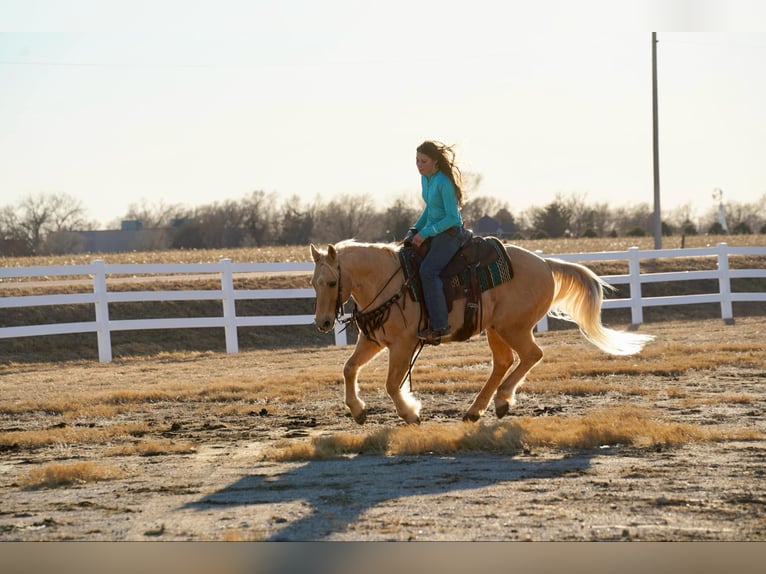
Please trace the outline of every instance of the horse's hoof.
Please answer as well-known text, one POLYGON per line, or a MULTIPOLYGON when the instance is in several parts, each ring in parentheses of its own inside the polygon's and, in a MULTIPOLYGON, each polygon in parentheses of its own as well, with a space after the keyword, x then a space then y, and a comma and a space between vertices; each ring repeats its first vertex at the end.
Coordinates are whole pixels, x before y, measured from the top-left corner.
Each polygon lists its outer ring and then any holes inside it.
POLYGON ((474 423, 479 421, 480 417, 481 416, 474 414, 470 413, 466 413, 463 418, 463 422, 469 422, 474 423))
POLYGON ((354 416, 354 421, 360 425, 361 425, 365 423, 367 418, 367 412, 365 408, 359 415, 354 416))
POLYGON ((509 403, 503 403, 503 404, 496 406, 496 415, 498 419, 502 419, 504 417, 509 413, 510 407, 509 403))

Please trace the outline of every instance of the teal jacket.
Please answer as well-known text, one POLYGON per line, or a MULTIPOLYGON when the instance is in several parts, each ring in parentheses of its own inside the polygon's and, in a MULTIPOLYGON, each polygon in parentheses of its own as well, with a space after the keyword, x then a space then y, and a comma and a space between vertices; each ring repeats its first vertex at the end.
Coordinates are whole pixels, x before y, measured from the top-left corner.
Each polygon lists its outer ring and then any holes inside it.
POLYGON ((425 203, 425 207, 422 213, 414 225, 422 237, 427 238, 432 237, 454 226, 462 226, 463 222, 458 205, 454 186, 447 175, 439 171, 431 176, 421 176, 422 196, 425 203))

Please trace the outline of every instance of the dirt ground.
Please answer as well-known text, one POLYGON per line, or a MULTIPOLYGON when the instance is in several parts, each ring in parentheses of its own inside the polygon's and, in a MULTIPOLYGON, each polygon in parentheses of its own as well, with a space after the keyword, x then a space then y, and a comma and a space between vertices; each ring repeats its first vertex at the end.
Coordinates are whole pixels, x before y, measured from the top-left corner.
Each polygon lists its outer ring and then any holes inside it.
MULTIPOLYGON (((766 541, 766 440, 693 442, 677 447, 647 448, 610 444, 587 450, 534 449, 523 452, 461 453, 453 455, 386 456, 362 455, 319 461, 279 462, 263 460, 264 450, 279 441, 301 441, 317 435, 345 432, 368 432, 374 428, 401 424, 383 390, 364 392, 370 411, 367 425, 359 427, 345 414, 340 384, 327 393, 318 393, 277 409, 256 409, 245 416, 203 412, 197 403, 150 404, 141 415, 162 436, 195 443, 194 453, 110 457, 124 472, 123 478, 52 488, 23 489, 19 480, 29 469, 46 462, 102 459, 104 445, 58 445, 35 449, 6 448, 0 455, 0 541, 86 540, 91 541, 251 540, 272 541, 345 541, 349 540, 444 541, 518 540, 539 541, 766 541)), ((625 402, 650 408, 663 420, 766 431, 766 366, 732 364, 676 375, 613 375, 610 382, 658 390, 647 394, 610 393, 588 396, 521 393, 511 416, 566 416, 625 402), (706 400, 724 395, 747 397, 736 401, 706 400)), ((39 384, 42 392, 62 380, 88 377, 95 388, 119 387, 148 372, 167 378, 204 381, 207 376, 258 377, 258 372, 289 368, 289 352, 211 354, 174 361, 162 357, 105 364, 89 363, 3 367, 0 373, 0 401, 13 401, 21 385, 39 384)), ((665 344, 693 345, 718 340, 747 341, 763 352, 766 336, 763 317, 751 317, 726 326, 719 320, 646 325, 665 344)), ((416 380, 414 390, 423 403, 423 420, 446 424, 461 418, 474 393, 419 393, 416 380)), ((586 345, 576 331, 544 333, 538 339, 547 353, 561 345, 586 345)), ((37 418, 2 416, 0 433, 52 423, 43 412, 37 418)), ((350 348, 313 349, 340 370, 350 348)), ((483 422, 492 423, 495 415, 488 411, 483 422)), ((480 337, 464 345, 485 345, 480 337)))

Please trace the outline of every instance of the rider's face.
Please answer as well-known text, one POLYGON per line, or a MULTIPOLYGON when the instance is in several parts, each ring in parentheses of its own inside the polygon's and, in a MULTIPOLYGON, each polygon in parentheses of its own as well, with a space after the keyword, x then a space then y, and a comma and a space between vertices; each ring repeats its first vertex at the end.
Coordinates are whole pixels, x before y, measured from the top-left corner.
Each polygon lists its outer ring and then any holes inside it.
POLYGON ((437 162, 433 159, 426 155, 422 153, 417 153, 416 158, 416 165, 420 174, 426 176, 430 176, 434 174, 438 171, 437 162))

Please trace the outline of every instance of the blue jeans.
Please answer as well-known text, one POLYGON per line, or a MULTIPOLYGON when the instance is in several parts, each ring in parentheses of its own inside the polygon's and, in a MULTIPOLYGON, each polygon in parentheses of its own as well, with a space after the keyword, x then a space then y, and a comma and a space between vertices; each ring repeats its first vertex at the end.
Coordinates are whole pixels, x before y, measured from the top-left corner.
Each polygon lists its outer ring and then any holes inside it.
POLYGON ((432 238, 429 250, 422 262, 420 268, 420 274, 425 302, 430 319, 430 325, 432 329, 446 329, 448 325, 448 312, 443 290, 443 284, 439 274, 459 249, 463 241, 463 231, 461 227, 453 236, 445 231, 432 238))

